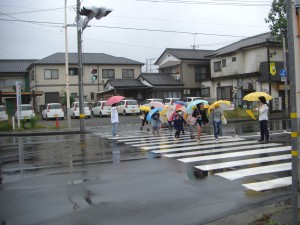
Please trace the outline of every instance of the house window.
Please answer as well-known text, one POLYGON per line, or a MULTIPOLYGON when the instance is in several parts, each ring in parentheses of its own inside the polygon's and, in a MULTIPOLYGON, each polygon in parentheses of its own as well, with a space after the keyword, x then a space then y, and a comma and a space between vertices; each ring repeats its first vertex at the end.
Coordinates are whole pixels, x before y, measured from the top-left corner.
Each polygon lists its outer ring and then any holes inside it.
POLYGON ((236 61, 236 57, 232 57, 232 62, 235 62, 236 61))
POLYGON ((102 78, 107 78, 105 79, 111 78, 115 78, 115 70, 113 69, 102 69, 102 78))
POLYGON ((91 92, 91 97, 90 95, 92 101, 93 99, 94 101, 94 92, 91 92))
POLYGON ((206 97, 210 97, 210 88, 201 88, 201 95, 199 96, 206 97))
POLYGON ((226 67, 226 59, 222 59, 222 67, 226 67))
POLYGON ((122 72, 122 78, 134 78, 134 70, 132 69, 123 69, 122 72))
POLYGON ((209 79, 210 78, 209 75, 209 67, 204 67, 196 66, 195 69, 195 81, 198 82, 209 79))
POLYGON ((217 61, 219 62, 214 62, 214 72, 220 72, 221 70, 221 61, 217 61))
POLYGON ((34 75, 34 71, 32 71, 30 72, 31 76, 31 80, 34 81, 35 79, 34 75))
POLYGON ((44 72, 44 79, 58 79, 58 70, 56 69, 45 69, 44 72))
POLYGON ((220 99, 228 100, 232 100, 232 86, 229 86, 225 87, 218 87, 217 90, 217 98, 220 99))
POLYGON ((24 88, 25 80, 8 79, 1 79, 0 82, 0 88, 14 88, 16 85, 16 81, 20 82, 21 83, 21 87, 24 88))
POLYGON ((69 68, 69 75, 72 76, 78 75, 78 68, 69 68))

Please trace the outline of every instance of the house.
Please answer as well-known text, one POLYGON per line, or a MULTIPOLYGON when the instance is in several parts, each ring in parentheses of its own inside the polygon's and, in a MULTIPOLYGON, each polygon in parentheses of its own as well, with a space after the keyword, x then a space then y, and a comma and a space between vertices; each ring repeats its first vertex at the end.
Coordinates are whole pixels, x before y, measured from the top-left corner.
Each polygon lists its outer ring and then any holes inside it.
POLYGON ((107 99, 107 97, 114 95, 121 95, 127 98, 137 99, 140 102, 145 99, 150 98, 159 98, 163 99, 171 96, 175 96, 181 98, 184 84, 179 80, 174 78, 171 74, 149 73, 142 73, 135 79, 114 79, 108 80, 104 87, 104 91, 97 94, 97 100, 103 99, 107 99))
POLYGON ((22 98, 22 103, 32 103, 31 100, 38 96, 42 96, 43 92, 32 93, 30 89, 29 80, 29 73, 27 69, 36 59, 1 59, 0 62, 0 105, 2 104, 6 105, 8 115, 13 115, 16 108, 16 81, 20 82, 21 86, 22 98))
MULTIPOLYGON (((121 57, 117 57, 102 53, 82 53, 83 69, 83 87, 84 101, 91 102, 96 101, 95 94, 104 90, 104 85, 108 79, 136 79, 140 74, 143 63, 121 57), (96 71, 98 78, 95 82, 92 81, 91 76, 91 70, 96 71)), ((30 86, 31 90, 40 91, 44 91, 44 96, 38 97, 35 104, 41 107, 50 102, 56 102, 60 101, 60 98, 65 97, 66 87, 65 53, 56 53, 42 59, 35 61, 28 67, 30 82, 30 86)), ((69 93, 76 98, 79 96, 79 92, 78 61, 78 57, 77 53, 69 53, 68 56, 69 66, 68 70, 69 76, 69 93)), ((41 111, 40 107, 36 110, 41 111)))
POLYGON ((182 97, 178 95, 173 95, 170 93, 167 97, 179 97, 183 98, 189 96, 209 98, 211 97, 211 80, 210 63, 210 59, 205 57, 209 53, 213 50, 180 49, 172 48, 167 48, 160 56, 155 63, 158 67, 160 73, 165 74, 170 74, 177 80, 183 83, 182 90, 182 97))
MULTIPOLYGON (((261 91, 269 93, 274 97, 280 97, 284 100, 284 86, 279 74, 281 69, 283 69, 283 52, 281 42, 276 40, 270 33, 264 33, 262 34, 246 38, 211 52, 206 55, 210 60, 212 87, 211 85, 211 95, 213 98, 220 99, 235 100, 237 105, 244 105, 242 98, 247 94, 254 91, 261 91), (269 71, 270 66, 273 66, 272 75, 269 71)), ((278 98, 273 99, 278 100, 278 98)))

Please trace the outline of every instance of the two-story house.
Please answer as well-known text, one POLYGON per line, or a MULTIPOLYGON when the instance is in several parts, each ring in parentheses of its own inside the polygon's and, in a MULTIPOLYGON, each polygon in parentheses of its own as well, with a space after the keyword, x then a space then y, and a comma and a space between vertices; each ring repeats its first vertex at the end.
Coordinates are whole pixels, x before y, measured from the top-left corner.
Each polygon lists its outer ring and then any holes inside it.
POLYGON ((281 80, 279 72, 283 68, 283 52, 281 42, 276 40, 269 32, 244 39, 211 52, 206 55, 210 60, 212 86, 211 91, 212 98, 220 99, 235 100, 237 104, 241 106, 243 103, 242 98, 247 94, 254 91, 262 91, 270 94, 274 97, 280 96, 284 100, 284 84, 281 80), (270 73, 270 67, 272 67, 272 73, 270 73))
MULTIPOLYGON (((204 57, 213 50, 180 49, 167 48, 160 56, 155 63, 158 67, 160 73, 167 74, 171 74, 175 79, 180 81, 183 83, 182 98, 190 96, 209 98, 211 98, 211 81, 210 62, 209 58, 204 57)), ((170 97, 178 97, 176 96, 167 96, 170 97)))
MULTIPOLYGON (((103 85, 110 79, 136 79, 141 73, 141 68, 144 63, 121 57, 117 57, 102 53, 83 53, 82 57, 83 59, 83 88, 84 100, 88 102, 96 101, 95 97, 95 93, 103 91, 103 85), (91 70, 96 68, 98 79, 94 82, 91 80, 91 70)), ((65 96, 67 78, 66 80, 65 59, 65 53, 56 53, 54 54, 33 62, 29 67, 29 77, 31 90, 39 91, 43 91, 44 95, 36 99, 36 106, 42 106, 51 102, 58 102, 61 97, 65 96)), ((77 98, 79 95, 78 63, 78 57, 77 53, 68 53, 69 69, 68 70, 69 78, 69 94, 77 98)))
POLYGON ((20 82, 21 86, 22 96, 22 100, 21 98, 22 103, 32 103, 31 100, 37 96, 42 96, 44 92, 38 92, 34 93, 30 90, 29 77, 29 73, 27 69, 36 59, 1 59, 0 62, 0 105, 2 104, 6 105, 7 111, 9 115, 13 114, 16 108, 16 82, 20 82))

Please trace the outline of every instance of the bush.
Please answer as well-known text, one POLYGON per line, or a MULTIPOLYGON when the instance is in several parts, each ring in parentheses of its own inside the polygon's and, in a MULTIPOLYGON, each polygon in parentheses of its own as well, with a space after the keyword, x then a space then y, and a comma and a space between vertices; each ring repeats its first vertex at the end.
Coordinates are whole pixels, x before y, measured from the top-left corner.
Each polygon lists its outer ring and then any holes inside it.
POLYGON ((30 120, 31 129, 35 128, 37 124, 38 118, 36 117, 31 117, 30 120))
POLYGON ((0 121, 0 131, 5 131, 12 130, 12 126, 11 122, 7 121, 0 121))

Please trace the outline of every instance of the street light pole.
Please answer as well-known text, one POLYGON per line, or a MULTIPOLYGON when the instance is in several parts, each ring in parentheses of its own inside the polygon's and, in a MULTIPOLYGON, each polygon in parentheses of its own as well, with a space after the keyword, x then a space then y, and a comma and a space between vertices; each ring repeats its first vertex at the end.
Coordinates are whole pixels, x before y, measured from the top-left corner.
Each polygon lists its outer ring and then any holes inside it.
POLYGON ((83 87, 83 75, 82 56, 82 30, 79 24, 80 20, 80 13, 79 15, 80 9, 80 0, 77 0, 77 34, 78 58, 78 75, 79 95, 79 109, 80 127, 80 131, 83 132, 85 131, 85 127, 84 120, 85 119, 84 108, 83 87))

